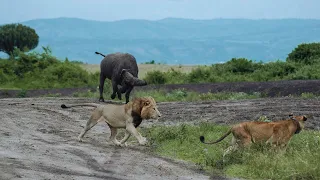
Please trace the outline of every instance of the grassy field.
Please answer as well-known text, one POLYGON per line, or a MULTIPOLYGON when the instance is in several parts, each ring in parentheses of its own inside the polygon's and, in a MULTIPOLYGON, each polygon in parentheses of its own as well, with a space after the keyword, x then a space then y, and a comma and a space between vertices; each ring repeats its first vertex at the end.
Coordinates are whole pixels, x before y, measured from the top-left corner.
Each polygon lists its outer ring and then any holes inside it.
POLYGON ((226 174, 229 177, 233 177, 249 179, 320 179, 320 168, 319 163, 320 157, 320 153, 318 149, 320 144, 320 131, 305 130, 293 137, 286 151, 272 151, 264 145, 253 145, 251 148, 239 150, 227 156, 223 164, 222 157, 224 151, 228 146, 232 137, 230 136, 223 141, 215 145, 210 145, 202 144, 199 140, 199 135, 204 135, 209 142, 217 139, 225 133, 229 127, 214 124, 204 123, 197 125, 187 125, 183 124, 178 126, 158 126, 143 130, 143 134, 150 138, 150 145, 154 148, 154 152, 162 156, 189 161, 199 165, 199 167, 209 172, 214 173, 226 174))
MULTIPOLYGON (((150 71, 153 71, 158 70, 164 72, 165 72, 171 69, 172 67, 174 70, 178 70, 185 73, 190 73, 193 68, 197 67, 196 65, 192 66, 193 65, 175 65, 157 64, 138 64, 139 70, 139 76, 140 78, 144 78, 145 74, 150 71)), ((100 65, 98 64, 80 64, 81 67, 87 71, 92 73, 101 71, 100 70, 100 65)))

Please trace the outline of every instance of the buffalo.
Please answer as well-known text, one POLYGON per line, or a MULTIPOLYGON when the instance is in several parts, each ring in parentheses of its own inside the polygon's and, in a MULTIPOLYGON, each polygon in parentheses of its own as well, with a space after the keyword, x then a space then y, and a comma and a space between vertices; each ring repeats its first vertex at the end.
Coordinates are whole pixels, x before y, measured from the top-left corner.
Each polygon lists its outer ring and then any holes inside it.
POLYGON ((104 103, 103 93, 104 83, 106 78, 110 79, 112 83, 113 92, 111 95, 111 99, 114 99, 118 94, 118 99, 120 100, 122 99, 121 94, 125 92, 126 103, 128 103, 130 94, 134 87, 135 86, 143 86, 148 85, 146 81, 138 79, 138 68, 136 60, 134 56, 128 53, 113 53, 106 55, 98 52, 94 52, 104 57, 100 64, 100 82, 99 86, 100 96, 99 101, 104 103), (118 85, 122 87, 118 89, 118 85))

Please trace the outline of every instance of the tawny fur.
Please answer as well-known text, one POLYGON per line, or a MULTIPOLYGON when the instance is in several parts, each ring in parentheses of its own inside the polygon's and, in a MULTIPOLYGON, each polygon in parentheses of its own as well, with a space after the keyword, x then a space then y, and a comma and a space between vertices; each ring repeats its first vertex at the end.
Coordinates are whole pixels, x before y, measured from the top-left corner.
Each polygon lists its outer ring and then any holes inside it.
POLYGON ((231 146, 226 149, 224 156, 229 153, 235 150, 239 147, 245 147, 249 146, 253 143, 270 143, 274 147, 286 147, 293 135, 299 133, 304 127, 304 122, 308 118, 305 116, 294 116, 290 114, 290 119, 277 121, 273 122, 261 122, 257 121, 245 122, 240 123, 234 126, 225 133, 222 137, 217 140, 213 142, 205 142, 204 137, 200 135, 200 141, 206 144, 214 144, 219 142, 226 138, 226 137, 232 133, 233 135, 231 146))
POLYGON ((147 142, 146 138, 141 136, 141 135, 136 129, 144 119, 158 119, 161 115, 157 108, 155 100, 151 97, 143 97, 139 98, 135 98, 130 102, 126 104, 122 104, 118 105, 114 104, 109 104, 103 105, 91 103, 89 104, 79 104, 67 106, 63 104, 60 106, 63 108, 67 108, 79 106, 87 106, 96 107, 93 111, 91 116, 89 120, 88 120, 84 129, 78 137, 79 141, 81 141, 85 134, 100 121, 104 120, 108 125, 111 131, 110 140, 115 144, 120 146, 124 144, 131 135, 135 136, 141 145, 145 145, 147 142), (116 138, 118 128, 125 128, 126 130, 125 137, 119 142, 116 138))

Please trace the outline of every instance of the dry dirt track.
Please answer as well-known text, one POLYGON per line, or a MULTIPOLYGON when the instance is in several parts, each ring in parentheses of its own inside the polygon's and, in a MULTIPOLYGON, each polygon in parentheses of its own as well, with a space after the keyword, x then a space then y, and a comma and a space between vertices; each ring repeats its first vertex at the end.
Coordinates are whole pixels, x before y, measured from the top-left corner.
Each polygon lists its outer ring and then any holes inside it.
POLYGON ((116 147, 106 141, 109 135, 109 131, 105 123, 98 124, 86 137, 84 143, 77 142, 76 137, 89 116, 90 109, 83 108, 63 110, 60 107, 61 103, 68 103, 87 102, 91 100, 85 99, 41 98, 27 99, 0 99, 0 116, 1 120, 0 133, 0 179, 88 179, 187 179, 208 179, 209 177, 193 170, 187 164, 175 162, 161 158, 149 155, 144 148, 133 143, 129 147, 125 148, 116 147))
MULTIPOLYGON (((130 142, 130 146, 125 148, 116 147, 107 141, 110 131, 104 123, 100 123, 91 130, 85 137, 85 143, 78 143, 76 138, 89 116, 90 108, 61 109, 60 104, 65 103, 96 102, 96 99, 74 98, 33 98, 13 99, 0 99, 0 179, 127 179, 209 179, 210 177, 196 170, 192 165, 160 158, 149 154, 146 148, 139 146, 134 142, 130 142)), ((300 114, 314 115, 307 122, 305 127, 320 130, 320 101, 289 98, 266 98, 264 99, 233 101, 183 102, 159 103, 159 109, 164 116, 155 124, 173 124, 187 122, 195 123, 201 121, 210 121, 225 124, 231 124, 240 120, 256 119, 260 116, 265 115, 271 118, 285 118, 289 112, 300 114)), ((154 123, 152 122, 142 122, 142 128, 154 123)))

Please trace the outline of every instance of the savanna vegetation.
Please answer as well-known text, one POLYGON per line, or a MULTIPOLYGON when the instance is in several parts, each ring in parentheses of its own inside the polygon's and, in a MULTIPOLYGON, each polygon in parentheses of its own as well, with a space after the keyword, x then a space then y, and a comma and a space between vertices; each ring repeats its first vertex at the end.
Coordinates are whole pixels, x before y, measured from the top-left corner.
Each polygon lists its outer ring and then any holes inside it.
POLYGON ((194 69, 189 73, 185 73, 172 69, 165 72, 159 70, 147 72, 144 79, 151 84, 169 84, 192 83, 220 82, 259 81, 292 80, 297 80, 320 79, 320 43, 311 43, 309 44, 301 44, 290 53, 285 61, 279 61, 265 63, 261 62, 257 62, 243 58, 234 58, 222 64, 213 64, 209 66, 200 66, 194 69))
MULTIPOLYGON (((177 70, 180 68, 170 69, 167 71, 153 70, 146 72, 144 79, 150 84, 170 84, 193 83, 218 82, 260 81, 285 80, 295 80, 300 79, 304 80, 311 79, 320 79, 320 43, 311 43, 309 44, 300 44, 290 53, 285 61, 279 61, 265 63, 261 62, 257 62, 243 58, 234 58, 222 64, 213 64, 209 66, 199 66, 188 71, 190 72, 184 72, 177 70)), ((85 71, 81 66, 81 62, 72 62, 67 59, 63 60, 59 60, 53 56, 49 47, 43 47, 43 53, 35 52, 26 53, 19 48, 15 47, 9 59, 4 59, 0 60, 0 78, 1 88, 26 89, 53 88, 80 87, 97 86, 99 71, 91 72, 85 71)))
POLYGON ((40 53, 37 52, 25 53, 16 48, 13 52, 14 56, 12 56, 8 59, 0 59, 0 81, 1 85, 0 88, 5 89, 32 89, 57 88, 76 87, 97 86, 98 78, 100 73, 89 73, 80 67, 77 62, 71 62, 67 60, 62 61, 53 56, 49 47, 43 47, 44 52, 40 53))
MULTIPOLYGON (((286 151, 272 151, 265 145, 259 144, 255 144, 249 148, 245 149, 241 149, 226 156, 224 163, 222 160, 223 151, 228 147, 231 140, 231 135, 221 142, 214 145, 210 145, 202 144, 199 139, 199 135, 204 135, 208 141, 218 139, 227 131, 229 127, 208 123, 201 123, 197 125, 190 125, 184 124, 177 126, 156 126, 147 129, 143 129, 143 134, 150 139, 150 145, 156 154, 170 158, 181 159, 197 164, 199 168, 215 174, 225 174, 230 177, 249 179, 308 179, 320 179, 320 168, 319 164, 320 154, 318 150, 320 143, 320 132, 316 131, 306 130, 296 135, 294 135, 286 151)), ((269 121, 267 117, 259 119, 262 121, 269 121)))
MULTIPOLYGON (((199 136, 204 135, 209 139, 215 139, 221 136, 221 132, 225 132, 228 127, 202 123, 196 126, 186 125, 171 127, 159 126, 144 130, 144 134, 151 139, 150 143, 156 153, 165 156, 187 160, 195 163, 205 170, 228 174, 227 176, 254 179, 320 179, 319 155, 318 148, 320 144, 320 133, 315 131, 305 131, 294 137, 286 152, 278 154, 267 150, 260 146, 254 146, 250 149, 240 150, 230 155, 225 164, 219 163, 222 157, 223 150, 227 147, 230 138, 217 145, 205 145, 200 143, 199 136)), ((81 67, 81 62, 72 62, 67 59, 60 60, 53 56, 49 47, 43 47, 43 52, 26 52, 38 45, 38 36, 30 29, 24 31, 34 38, 25 43, 21 36, 22 32, 19 25, 0 27, 0 50, 8 53, 9 59, 0 59, 0 89, 23 89, 18 97, 24 97, 25 89, 84 87, 97 87, 99 79, 99 71, 89 72, 81 67), (8 27, 11 33, 19 34, 11 36, 15 43, 22 42, 18 44, 13 44, 7 39, 8 27)), ((225 63, 206 66, 200 66, 187 72, 182 72, 176 69, 171 69, 167 71, 154 70, 147 72, 144 78, 149 84, 165 84, 219 82, 260 81, 306 79, 320 79, 320 43, 299 44, 288 56, 286 61, 279 61, 263 63, 241 58, 234 58, 225 63)), ((182 101, 239 99, 258 98, 263 96, 259 92, 251 94, 239 93, 222 93, 214 94, 210 93, 200 94, 183 90, 174 90, 170 93, 160 90, 145 92, 136 92, 137 96, 148 95, 154 96, 159 101, 182 101)), ((74 96, 99 97, 97 92, 76 93, 74 96)), ((302 94, 305 98, 316 97, 312 94, 302 94)), ((105 90, 110 91, 110 82, 107 81, 105 90)), ((145 65, 152 65, 156 63, 152 61, 145 65)))

